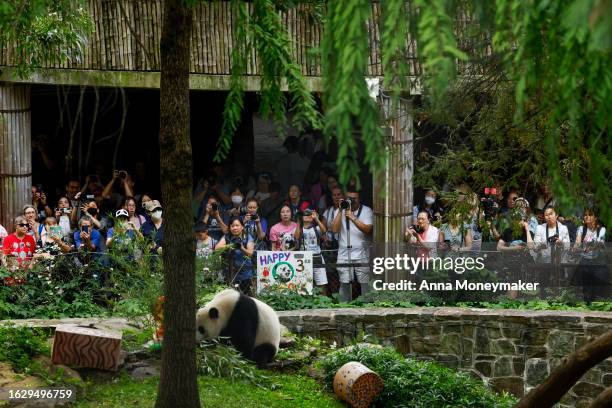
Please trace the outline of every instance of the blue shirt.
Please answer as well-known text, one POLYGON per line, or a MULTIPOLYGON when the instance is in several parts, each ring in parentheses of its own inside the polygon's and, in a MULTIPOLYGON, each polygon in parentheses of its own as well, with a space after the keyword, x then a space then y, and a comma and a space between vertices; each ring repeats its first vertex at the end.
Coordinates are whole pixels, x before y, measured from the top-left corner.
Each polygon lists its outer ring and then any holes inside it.
MULTIPOLYGON (((90 232, 90 240, 93 245, 94 245, 95 249, 95 251, 99 251, 100 249, 101 235, 99 231, 90 227, 89 234, 90 232)), ((82 244, 80 235, 81 231, 77 230, 74 234, 74 237, 75 247, 78 251, 79 250, 82 244)))

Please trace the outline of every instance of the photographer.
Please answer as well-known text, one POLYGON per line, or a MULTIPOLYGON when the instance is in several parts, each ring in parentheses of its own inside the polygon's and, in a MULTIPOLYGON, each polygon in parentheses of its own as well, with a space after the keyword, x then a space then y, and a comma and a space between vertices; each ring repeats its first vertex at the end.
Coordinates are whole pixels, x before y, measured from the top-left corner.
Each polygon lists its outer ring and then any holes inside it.
POLYGON ((228 228, 221 217, 219 209, 219 202, 215 196, 210 196, 206 204, 205 208, 205 212, 201 220, 202 223, 208 227, 208 233, 215 241, 219 241, 222 237, 228 230, 228 228))
POLYGON ((578 228, 574 251, 580 255, 580 265, 577 270, 575 280, 579 281, 583 288, 584 301, 590 302, 599 298, 605 298, 609 295, 610 281, 607 265, 606 255, 604 251, 605 247, 605 242, 606 228, 599 224, 597 214, 594 209, 588 208, 584 210, 583 221, 583 225, 578 228))
POLYGON ((251 281, 255 274, 253 267, 252 257, 254 253, 254 245, 253 238, 249 235, 245 233, 243 224, 239 217, 232 217, 229 223, 229 233, 223 236, 214 249, 219 249, 229 247, 230 251, 229 278, 230 284, 237 284, 241 292, 248 295, 251 295, 251 281))
POLYGON ((282 245, 283 237, 287 234, 293 235, 297 226, 297 224, 291 220, 291 208, 287 205, 283 205, 280 210, 280 219, 281 221, 273 226, 272 227, 269 234, 269 238, 271 242, 273 251, 287 250, 292 248, 283 248, 282 245))
POLYGON ((65 196, 59 198, 57 205, 55 209, 55 217, 58 222, 58 224, 62 229, 62 236, 69 236, 72 231, 75 227, 77 223, 77 207, 70 207, 70 200, 65 196))
POLYGON ((47 217, 45 220, 45 227, 41 234, 41 240, 43 251, 52 256, 58 255, 61 253, 69 253, 72 247, 66 240, 67 237, 62 235, 63 233, 62 229, 57 230, 57 221, 55 217, 47 217))
POLYGON ((127 172, 123 170, 113 170, 113 177, 105 187, 102 193, 102 199, 108 203, 108 207, 114 210, 120 206, 124 202, 127 197, 133 197, 134 195, 132 188, 132 183, 131 178, 127 172), (115 191, 121 187, 121 192, 115 191))
POLYGON ((73 238, 75 244, 75 248, 80 251, 83 250, 93 252, 99 252, 102 237, 100 233, 97 229, 93 228, 92 217, 83 216, 79 221, 79 230, 75 231, 73 238))
MULTIPOLYGON (((365 244, 373 229, 373 213, 370 208, 361 204, 360 199, 360 194, 353 189, 349 189, 346 194, 347 199, 340 204, 341 211, 337 213, 332 224, 332 232, 339 233, 339 247, 337 263, 369 263, 369 254, 365 244)), ((362 295, 368 292, 369 274, 369 266, 361 266, 359 267, 337 267, 340 279, 340 299, 343 301, 350 301, 352 296, 350 283, 353 279, 354 274, 360 285, 362 295)))
POLYGON ((417 214, 417 221, 416 225, 409 226, 405 232, 405 240, 419 247, 417 251, 420 257, 421 254, 428 257, 436 257, 436 244, 439 238, 439 231, 435 226, 431 225, 429 211, 423 210, 417 214))
POLYGON ((246 202, 246 209, 247 211, 243 218, 246 232, 255 239, 255 250, 267 250, 266 237, 267 223, 266 219, 259 216, 258 211, 259 205, 257 199, 253 198, 249 198, 246 202))
POLYGON ((44 192, 41 184, 36 185, 32 187, 32 204, 36 209, 40 220, 44 220, 44 218, 48 216, 52 216, 53 214, 50 208, 47 204, 47 197, 45 192, 44 192))
MULTIPOLYGON (((323 219, 326 225, 327 231, 324 238, 323 247, 327 250, 338 250, 338 244, 339 234, 333 232, 332 224, 337 214, 341 211, 340 204, 344 199, 344 195, 341 186, 336 185, 331 188, 331 195, 332 199, 330 207, 325 211, 323 219)), ((337 254, 335 253, 329 252, 329 254, 334 256, 332 262, 335 263, 337 254)))
MULTIPOLYGON (((298 244, 297 249, 301 251, 313 251, 313 264, 325 264, 321 252, 321 238, 327 231, 326 227, 320 219, 316 211, 307 208, 303 213, 297 213, 298 226, 295 230, 294 237, 298 244)), ((327 296, 327 285, 328 281, 325 267, 313 268, 313 275, 315 284, 321 289, 322 295, 327 296)))
POLYGON ((534 242, 536 249, 539 249, 539 257, 541 263, 551 263, 551 247, 554 246, 561 248, 568 247, 570 242, 569 233, 567 227, 559 222, 557 213, 554 207, 549 206, 544 209, 544 215, 545 223, 537 226, 534 242))

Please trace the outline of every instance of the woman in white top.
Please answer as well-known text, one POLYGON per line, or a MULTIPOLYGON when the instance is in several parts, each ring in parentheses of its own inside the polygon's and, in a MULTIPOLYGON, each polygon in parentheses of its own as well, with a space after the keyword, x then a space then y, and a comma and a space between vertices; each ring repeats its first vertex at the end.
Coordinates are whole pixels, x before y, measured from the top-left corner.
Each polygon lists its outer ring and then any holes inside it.
POLYGON ((596 212, 592 209, 585 209, 583 218, 584 224, 577 231, 576 242, 573 250, 581 255, 580 265, 572 282, 582 286, 584 299, 588 302, 595 300, 599 298, 605 299, 609 296, 610 288, 610 279, 604 250, 606 229, 599 224, 596 212))
POLYGON ((439 236, 439 230, 434 226, 430 224, 430 217, 427 211, 423 210, 418 212, 416 230, 413 226, 407 227, 405 234, 405 239, 411 243, 421 247, 425 252, 421 253, 430 257, 436 257, 436 246, 439 236))

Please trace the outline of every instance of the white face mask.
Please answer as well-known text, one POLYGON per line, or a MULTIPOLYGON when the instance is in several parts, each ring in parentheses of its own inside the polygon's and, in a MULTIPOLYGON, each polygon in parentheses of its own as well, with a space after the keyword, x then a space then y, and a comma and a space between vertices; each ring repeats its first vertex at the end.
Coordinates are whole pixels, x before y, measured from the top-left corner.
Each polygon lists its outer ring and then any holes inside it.
POLYGON ((234 205, 238 205, 242 203, 242 196, 233 196, 232 195, 231 200, 234 205))
POLYGON ((158 220, 162 218, 162 210, 158 210, 151 213, 151 218, 154 219, 158 220))
POLYGON ((435 202, 435 198, 430 196, 426 196, 425 198, 425 202, 427 205, 431 205, 435 202))

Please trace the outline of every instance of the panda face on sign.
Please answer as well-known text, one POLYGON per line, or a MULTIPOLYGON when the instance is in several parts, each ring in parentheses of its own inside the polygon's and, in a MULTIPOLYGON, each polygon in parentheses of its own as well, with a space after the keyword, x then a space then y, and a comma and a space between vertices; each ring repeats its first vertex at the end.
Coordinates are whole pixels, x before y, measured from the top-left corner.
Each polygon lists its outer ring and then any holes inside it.
POLYGON ((293 234, 289 233, 285 233, 281 236, 280 241, 280 249, 284 251, 288 251, 295 250, 296 244, 293 234))

